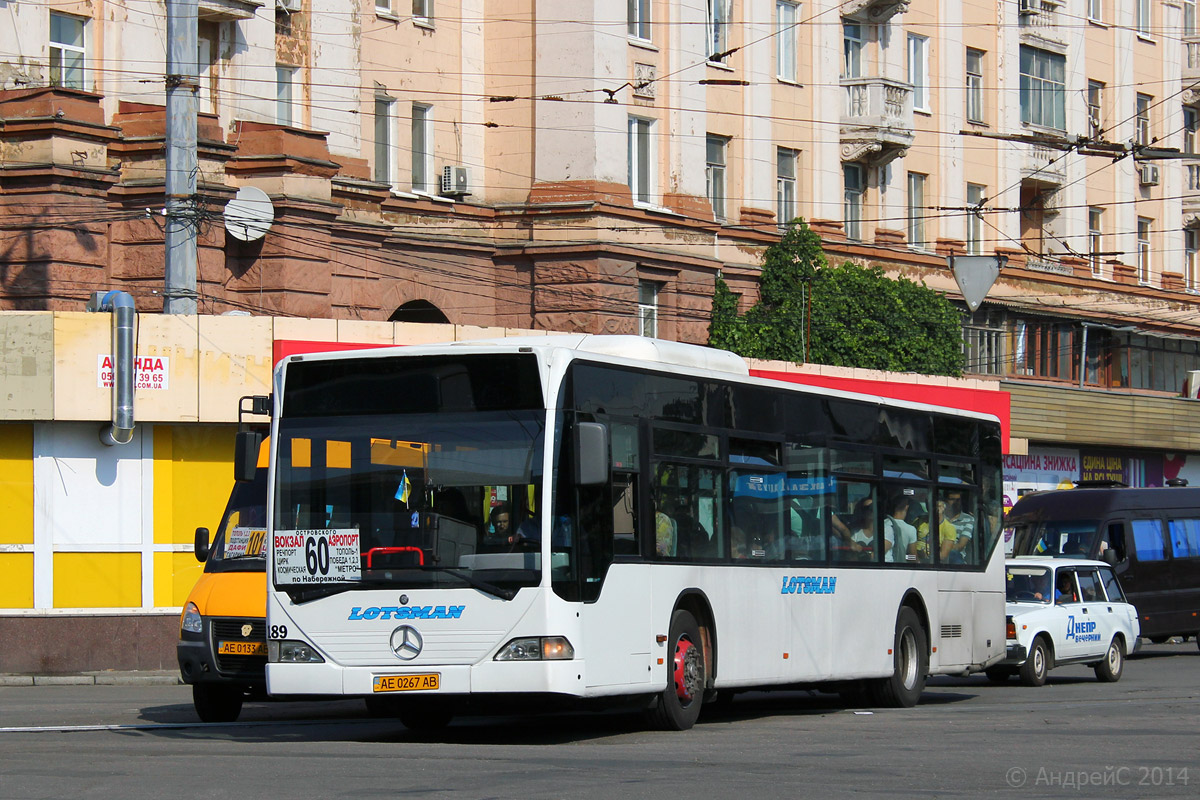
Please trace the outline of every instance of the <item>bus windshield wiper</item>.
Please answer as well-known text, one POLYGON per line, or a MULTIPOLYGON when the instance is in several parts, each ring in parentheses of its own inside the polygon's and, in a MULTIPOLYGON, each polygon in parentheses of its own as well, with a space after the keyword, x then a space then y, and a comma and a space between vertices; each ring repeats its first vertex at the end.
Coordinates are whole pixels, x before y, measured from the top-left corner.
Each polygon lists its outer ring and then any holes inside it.
POLYGON ((507 601, 514 599, 516 595, 516 591, 502 588, 480 580, 468 574, 455 569, 433 567, 437 570, 461 579, 472 587, 477 589, 483 592, 507 601))

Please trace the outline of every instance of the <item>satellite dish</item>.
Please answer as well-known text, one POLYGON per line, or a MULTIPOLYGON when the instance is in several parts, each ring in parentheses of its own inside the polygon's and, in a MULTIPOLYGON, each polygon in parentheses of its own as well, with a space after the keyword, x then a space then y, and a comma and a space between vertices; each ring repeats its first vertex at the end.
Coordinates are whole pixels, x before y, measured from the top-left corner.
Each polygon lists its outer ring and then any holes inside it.
POLYGON ((273 206, 267 194, 254 186, 245 186, 239 189, 234 199, 227 203, 224 210, 225 227, 228 234, 239 240, 248 242, 261 239, 270 228, 274 218, 273 206))

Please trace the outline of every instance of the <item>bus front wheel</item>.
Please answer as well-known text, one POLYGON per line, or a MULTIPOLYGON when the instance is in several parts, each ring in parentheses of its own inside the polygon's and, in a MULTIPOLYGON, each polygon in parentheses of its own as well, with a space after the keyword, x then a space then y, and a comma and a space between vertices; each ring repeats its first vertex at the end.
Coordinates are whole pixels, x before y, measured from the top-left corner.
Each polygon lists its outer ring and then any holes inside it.
POLYGON ((869 685, 869 693, 875 704, 888 707, 912 707, 917 703, 923 691, 928 673, 928 654, 926 633, 916 612, 907 605, 900 609, 897 619, 893 649, 893 672, 890 677, 871 681, 869 685))
POLYGON ((667 645, 671 648, 667 686, 658 697, 650 713, 650 720, 655 727, 666 730, 683 731, 691 728, 698 718, 702 704, 706 682, 706 672, 700 628, 692 614, 686 610, 678 609, 673 613, 667 645))

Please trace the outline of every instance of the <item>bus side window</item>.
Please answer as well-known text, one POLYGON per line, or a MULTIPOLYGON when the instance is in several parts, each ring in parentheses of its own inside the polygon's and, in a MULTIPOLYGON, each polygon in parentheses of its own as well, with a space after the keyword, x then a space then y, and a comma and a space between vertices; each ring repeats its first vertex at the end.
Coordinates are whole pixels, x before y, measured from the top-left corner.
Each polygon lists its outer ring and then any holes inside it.
POLYGON ((612 514, 613 546, 614 555, 636 555, 640 552, 637 537, 637 527, 636 476, 629 474, 613 473, 612 514))
POLYGON ((1162 523, 1159 519, 1136 519, 1131 521, 1134 543, 1134 551, 1139 562, 1158 561, 1166 560, 1166 553, 1162 523))

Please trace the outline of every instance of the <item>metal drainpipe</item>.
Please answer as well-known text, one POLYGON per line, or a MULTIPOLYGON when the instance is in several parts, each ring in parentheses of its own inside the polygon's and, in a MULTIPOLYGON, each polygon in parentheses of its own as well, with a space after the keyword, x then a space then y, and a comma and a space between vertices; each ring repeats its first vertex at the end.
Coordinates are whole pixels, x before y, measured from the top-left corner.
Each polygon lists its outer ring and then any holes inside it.
POLYGON ((100 440, 104 445, 111 446, 132 442, 134 427, 134 390, 135 380, 134 329, 136 310, 133 298, 126 292, 113 290, 106 293, 94 293, 87 310, 111 312, 112 316, 111 335, 111 349, 114 366, 114 376, 112 394, 111 425, 101 429, 100 440))

